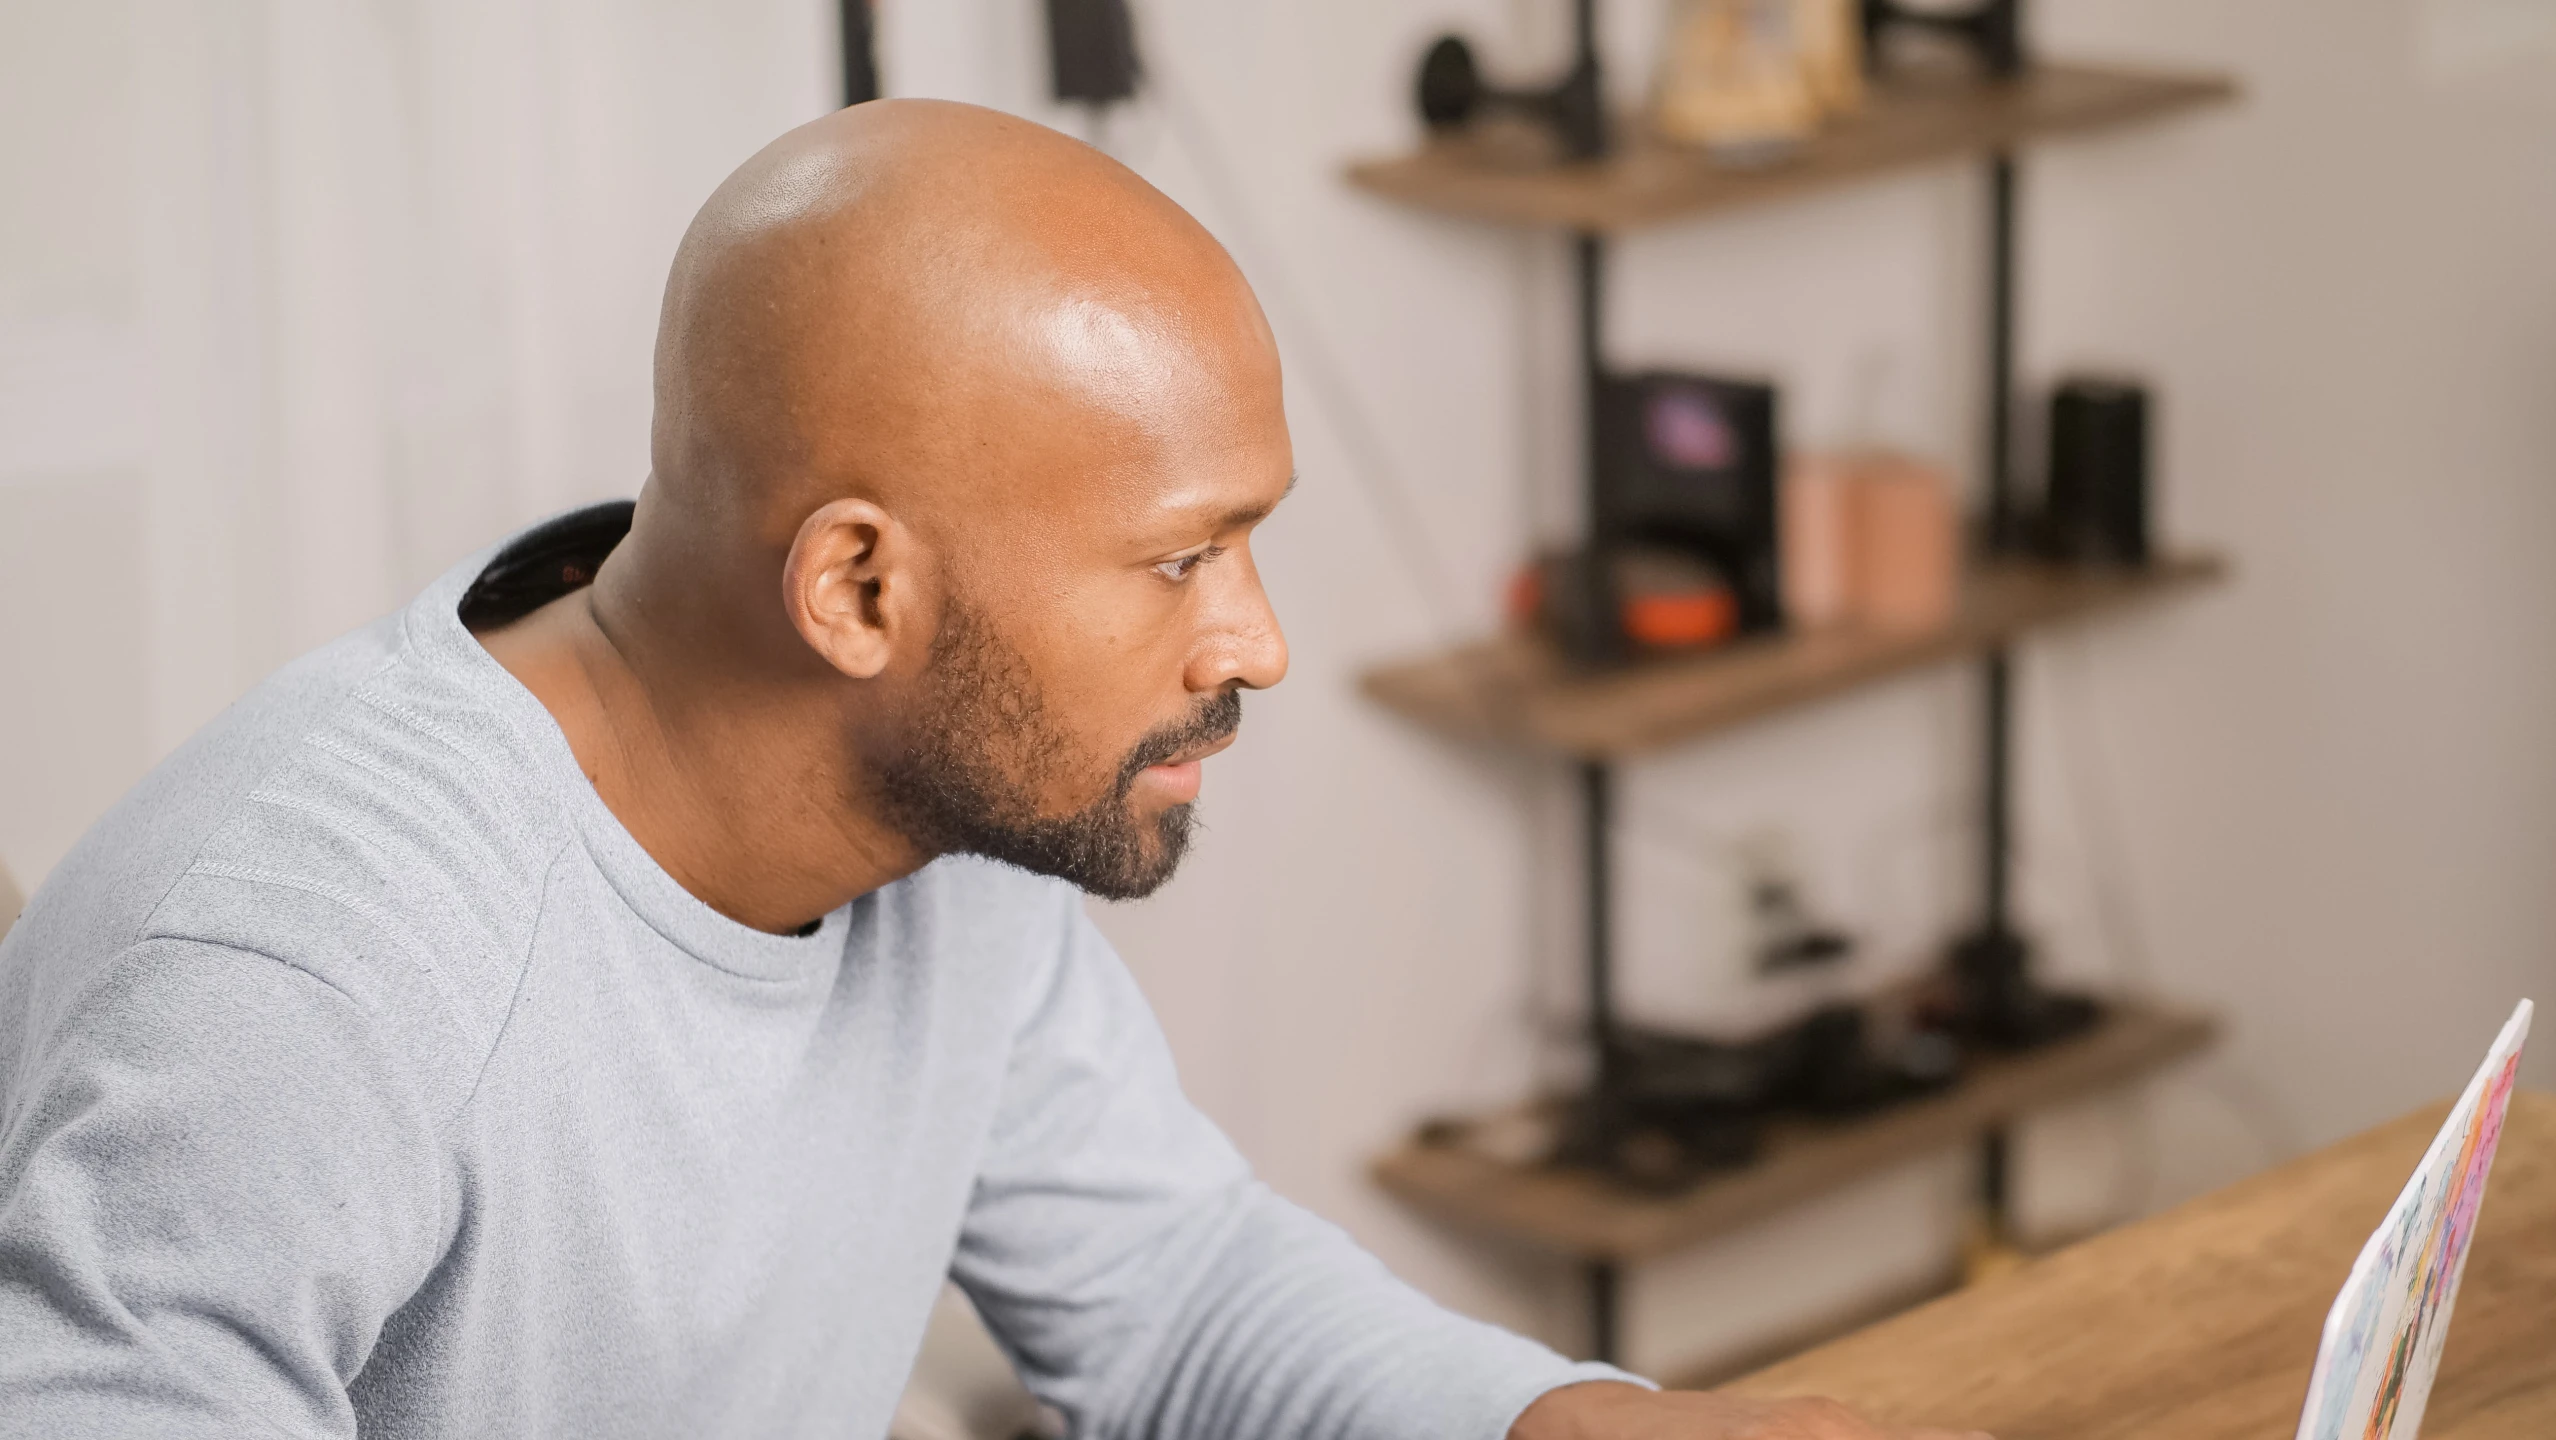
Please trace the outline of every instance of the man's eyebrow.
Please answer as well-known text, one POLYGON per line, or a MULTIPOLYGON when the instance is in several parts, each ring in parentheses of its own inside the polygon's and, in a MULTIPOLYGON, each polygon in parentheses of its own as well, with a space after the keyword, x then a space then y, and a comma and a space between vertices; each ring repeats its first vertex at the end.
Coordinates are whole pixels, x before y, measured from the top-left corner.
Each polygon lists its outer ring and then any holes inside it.
POLYGON ((1292 472, 1286 487, 1277 501, 1245 506, 1228 512, 1220 520, 1219 529, 1233 529, 1251 526, 1266 518, 1279 502, 1291 495, 1300 478, 1300 472, 1292 472))

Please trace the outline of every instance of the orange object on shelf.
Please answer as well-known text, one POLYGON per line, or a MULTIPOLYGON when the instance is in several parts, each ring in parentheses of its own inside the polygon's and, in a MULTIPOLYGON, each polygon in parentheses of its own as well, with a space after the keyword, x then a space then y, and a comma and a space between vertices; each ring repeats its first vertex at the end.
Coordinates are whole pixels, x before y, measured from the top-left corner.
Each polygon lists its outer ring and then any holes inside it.
POLYGON ((1736 596, 1726 587, 1686 592, 1627 596, 1622 605, 1622 624, 1627 637, 1640 646, 1659 649, 1690 648, 1717 643, 1736 635, 1740 621, 1736 596))
POLYGON ((1897 632, 1927 631, 1949 624, 1957 601, 1960 554, 1959 520, 1950 479, 1939 467, 1883 450, 1799 454, 1789 463, 1782 490, 1781 540, 1787 617, 1805 630, 1846 622, 1897 632))
POLYGON ((1873 628, 1896 631, 1930 631, 1949 625, 1956 605, 1960 554, 1959 522, 1949 477, 1940 469, 1903 456, 1875 454, 1860 467, 1854 499, 1854 609, 1858 619, 1873 628))
POLYGON ((1512 575, 1504 593, 1503 610, 1510 628, 1521 632, 1532 631, 1541 624, 1546 594, 1546 561, 1540 557, 1520 566, 1512 575))
POLYGON ((1585 646, 1612 653, 1626 645, 1645 651, 1687 650, 1718 644, 1738 636, 1741 619, 1738 595, 1716 569, 1697 556, 1655 546, 1622 545, 1603 548, 1592 576, 1588 551, 1548 553, 1525 565, 1512 577, 1504 599, 1510 625, 1521 631, 1540 631, 1561 641, 1566 650, 1585 646))
POLYGON ((1809 452, 1789 457, 1779 492, 1778 532, 1784 612, 1788 624, 1797 629, 1822 629, 1850 620, 1854 614, 1851 493, 1855 479, 1852 457, 1830 452, 1809 452))

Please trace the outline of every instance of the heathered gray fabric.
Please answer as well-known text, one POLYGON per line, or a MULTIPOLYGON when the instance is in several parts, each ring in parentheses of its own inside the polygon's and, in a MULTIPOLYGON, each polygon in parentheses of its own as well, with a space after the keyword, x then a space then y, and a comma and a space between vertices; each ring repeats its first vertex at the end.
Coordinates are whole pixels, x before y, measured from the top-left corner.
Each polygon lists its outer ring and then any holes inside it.
POLYGON ((474 642, 454 612, 481 555, 397 614, 283 669, 157 769, 57 869, 0 950, 0 1437, 879 1437, 884 1431, 942 1277, 956 1275, 1039 1391, 1086 1436, 1496 1438, 1534 1395, 1602 1371, 1435 1308, 1328 1226, 1273 1196, 1181 1094, 1148 1007, 1067 887, 978 861, 947 860, 850 904, 805 939, 751 932, 701 905, 652 862, 598 800, 545 711, 474 642))

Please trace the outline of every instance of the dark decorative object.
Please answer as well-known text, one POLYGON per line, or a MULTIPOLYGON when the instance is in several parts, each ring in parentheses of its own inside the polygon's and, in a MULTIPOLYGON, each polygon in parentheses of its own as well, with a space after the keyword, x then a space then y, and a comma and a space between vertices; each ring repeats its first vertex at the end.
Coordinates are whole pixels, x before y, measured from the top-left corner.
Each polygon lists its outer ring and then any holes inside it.
POLYGON ((2151 555, 2148 518, 2149 402, 2146 390, 2132 383, 2080 376, 2060 383, 2051 403, 2044 544, 2055 559, 2144 565, 2151 555))
POLYGON ((1760 976, 1824 967, 1844 961, 1852 954, 1856 942, 1845 932, 1818 922, 1803 902, 1798 886, 1788 874, 1768 869, 1755 877, 1750 884, 1750 907, 1759 938, 1754 947, 1754 966, 1760 976))
POLYGON ((1603 155, 1607 148, 1607 130, 1596 59, 1585 50, 1560 82, 1543 90, 1501 90, 1485 83, 1470 46, 1461 37, 1446 34, 1433 43, 1424 56, 1414 89, 1421 117, 1434 133, 1463 129, 1488 112, 1504 111, 1521 116, 1549 129, 1572 159, 1590 159, 1603 155))
POLYGON ((1766 1124, 1786 1116, 1834 1118, 1863 1114, 1943 1089, 1959 1078, 1960 1047, 1940 1032, 1922 1028, 1880 1038, 1865 1006, 1835 1003, 1815 1010, 1801 1020, 1753 1040, 1721 1041, 1633 1027, 1620 1029, 1612 1087, 1577 1101, 1564 1118, 1553 1158, 1558 1162, 1593 1169, 1629 1185, 1659 1194, 1682 1190, 1711 1173, 1756 1159, 1766 1124))
POLYGON ((2060 1040, 2092 1028, 2102 1017, 2102 1005, 2091 996, 2044 987, 2030 976, 2030 945, 2011 929, 1996 927, 1975 932, 1954 945, 1950 956, 1951 1004, 1936 1019, 1966 1040, 1997 1050, 2025 1050, 2060 1040))
POLYGON ((1886 68, 1889 44, 1895 34, 1916 33, 1953 41, 1974 53, 1987 76, 2007 80, 2021 73, 2026 63, 2022 34, 2021 0, 1980 0, 1965 9, 1912 5, 1903 0, 1862 0, 1861 11, 1867 61, 1877 71, 1886 68))

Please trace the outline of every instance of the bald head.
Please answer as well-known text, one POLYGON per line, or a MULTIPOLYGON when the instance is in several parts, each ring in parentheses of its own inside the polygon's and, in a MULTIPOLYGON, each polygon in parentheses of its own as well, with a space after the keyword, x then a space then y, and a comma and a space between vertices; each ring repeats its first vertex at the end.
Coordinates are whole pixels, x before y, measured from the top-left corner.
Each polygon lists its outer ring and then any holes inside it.
POLYGON ((1214 442, 1197 423, 1275 394, 1276 354, 1256 303, 1225 251, 1188 215, 1135 174, 1089 146, 1014 116, 945 101, 882 101, 835 113, 785 135, 734 173, 703 206, 679 249, 666 294, 657 355, 656 480, 670 502, 695 514, 747 521, 765 541, 782 541, 818 503, 847 494, 905 506, 915 521, 938 526, 953 509, 1033 507, 1068 496, 1043 438, 1065 431, 1155 447, 1214 442))
MULTIPOLYGON (((599 572, 590 603, 596 633, 645 685, 649 725, 717 729, 718 766, 756 755, 767 773, 722 778, 729 793, 816 795, 825 821, 856 851, 979 852, 1119 895, 1151 889, 1177 861, 1202 758, 1234 734, 1241 690, 1276 683, 1286 655, 1247 543, 1293 480, 1277 357, 1267 325, 1233 261, 1195 221, 1139 177, 1088 146, 1020 119, 951 102, 878 101, 792 131, 742 166, 706 203, 681 244, 666 291, 658 349, 653 465, 628 537, 599 572)), ((823 894, 835 871, 812 860, 794 893, 823 894)))

